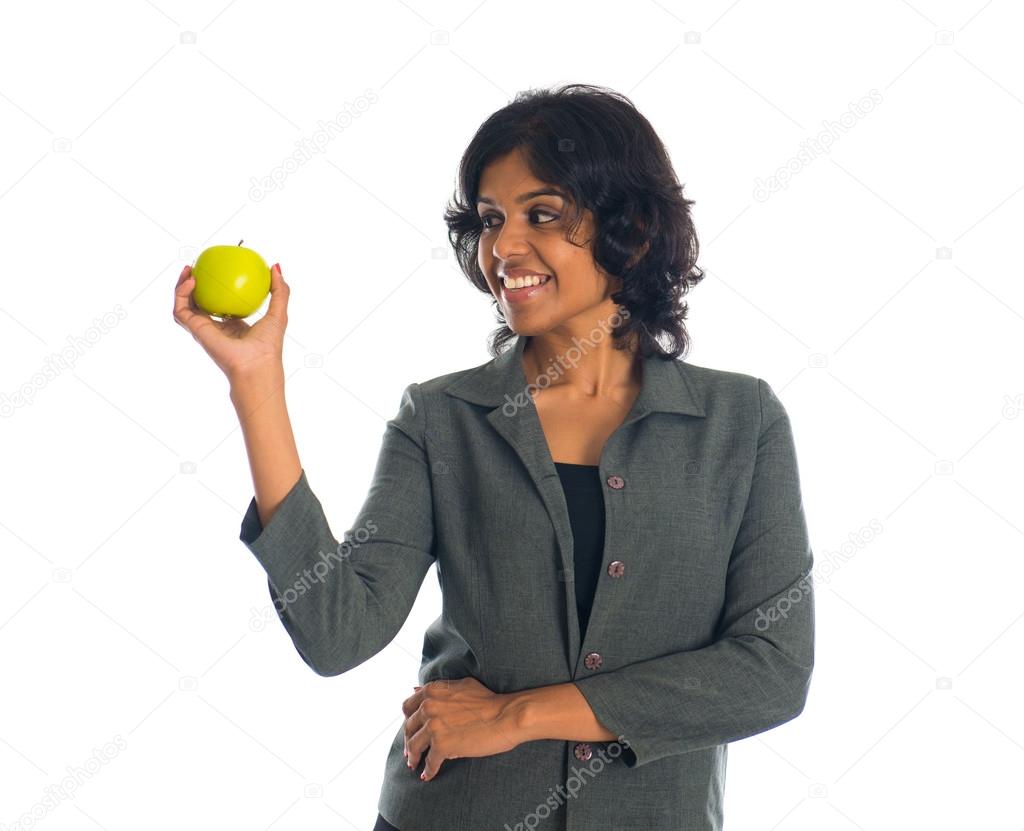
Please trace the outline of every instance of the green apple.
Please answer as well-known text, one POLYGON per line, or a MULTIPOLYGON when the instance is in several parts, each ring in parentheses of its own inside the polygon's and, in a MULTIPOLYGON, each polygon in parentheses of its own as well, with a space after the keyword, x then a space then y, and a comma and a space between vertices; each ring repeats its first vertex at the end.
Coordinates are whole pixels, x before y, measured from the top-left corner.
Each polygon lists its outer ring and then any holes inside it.
POLYGON ((201 252, 192 268, 195 284, 192 296, 199 307, 210 314, 223 318, 245 318, 257 310, 269 293, 271 282, 270 270, 263 258, 253 250, 243 247, 241 240, 237 246, 218 245, 208 248, 201 252))

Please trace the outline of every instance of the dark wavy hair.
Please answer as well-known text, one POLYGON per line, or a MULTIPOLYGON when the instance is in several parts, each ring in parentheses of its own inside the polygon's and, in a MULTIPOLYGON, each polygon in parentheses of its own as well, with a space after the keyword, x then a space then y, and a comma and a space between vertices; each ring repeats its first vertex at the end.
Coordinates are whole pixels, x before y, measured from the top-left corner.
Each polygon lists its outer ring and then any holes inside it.
POLYGON ((705 276, 696 265, 698 242, 690 211, 693 201, 685 198, 665 147, 650 124, 626 96, 606 88, 583 84, 568 84, 552 89, 532 89, 518 93, 513 101, 491 115, 478 129, 461 158, 455 194, 444 210, 448 235, 463 273, 476 288, 490 296, 500 326, 489 335, 488 350, 494 358, 516 334, 511 330, 478 265, 477 250, 483 226, 476 208, 479 184, 486 165, 519 148, 536 178, 567 191, 573 204, 566 239, 572 241, 587 208, 592 212, 596 232, 591 244, 594 261, 607 273, 621 279, 621 286, 610 298, 630 312, 612 331, 614 348, 623 349, 634 345, 641 358, 654 354, 670 360, 687 353, 690 341, 685 324, 688 308, 682 297, 705 276))

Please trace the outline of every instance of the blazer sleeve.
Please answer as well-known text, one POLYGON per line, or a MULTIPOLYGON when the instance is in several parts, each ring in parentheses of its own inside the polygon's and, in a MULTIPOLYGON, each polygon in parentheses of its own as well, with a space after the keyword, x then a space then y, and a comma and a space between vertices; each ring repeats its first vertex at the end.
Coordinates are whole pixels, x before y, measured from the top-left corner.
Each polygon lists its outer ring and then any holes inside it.
POLYGON ((669 654, 574 680, 600 722, 624 741, 623 761, 632 768, 669 756, 742 739, 787 722, 802 713, 809 688, 814 656, 814 602, 811 574, 813 560, 803 508, 791 425, 784 407, 766 382, 758 378, 761 418, 755 464, 747 502, 729 560, 725 596, 715 641, 705 648, 669 654))
POLYGON ((341 543, 332 533, 322 506, 308 484, 305 469, 264 528, 261 524, 254 495, 243 518, 239 537, 267 572, 269 590, 277 615, 303 660, 322 677, 342 674, 378 653, 392 641, 408 617, 428 569, 434 561, 434 529, 431 486, 424 441, 425 415, 417 383, 405 387, 397 415, 387 422, 370 489, 352 527, 344 533, 341 543))

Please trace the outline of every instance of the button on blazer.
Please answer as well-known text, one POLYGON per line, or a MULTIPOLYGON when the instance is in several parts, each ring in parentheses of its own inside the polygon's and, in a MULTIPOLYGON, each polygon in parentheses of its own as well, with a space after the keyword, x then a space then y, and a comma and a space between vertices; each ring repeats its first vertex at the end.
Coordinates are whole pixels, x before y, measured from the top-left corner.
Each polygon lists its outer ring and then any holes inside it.
MULTIPOLYGON (((304 471, 264 528, 251 499, 239 536, 264 568, 277 615, 302 659, 322 677, 341 674, 379 653, 399 632, 432 564, 442 592, 442 614, 424 631, 419 683, 472 676, 498 694, 565 682, 575 684, 615 741, 537 740, 496 755, 444 760, 435 778, 425 782, 405 764, 403 726, 399 726, 387 756, 378 810, 401 831, 479 831, 483 829, 584 829, 709 831, 722 828, 727 744, 787 722, 802 713, 812 673, 814 646, 812 562, 790 420, 770 385, 758 377, 653 356, 643 360, 641 390, 628 414, 603 447, 599 467, 606 515, 603 559, 585 639, 581 640, 575 600, 571 524, 559 477, 528 389, 522 358, 527 337, 517 336, 512 346, 485 364, 409 385, 385 431, 366 501, 339 541, 304 471)), ((395 691, 396 711, 408 691, 395 691)))

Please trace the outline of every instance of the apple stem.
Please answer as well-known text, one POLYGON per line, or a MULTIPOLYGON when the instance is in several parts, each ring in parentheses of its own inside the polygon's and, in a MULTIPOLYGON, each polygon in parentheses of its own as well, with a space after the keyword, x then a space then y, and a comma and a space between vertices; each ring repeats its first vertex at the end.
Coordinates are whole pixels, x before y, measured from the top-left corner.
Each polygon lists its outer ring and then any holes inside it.
POLYGON ((238 244, 238 246, 241 246, 243 241, 245 240, 240 240, 238 244))

